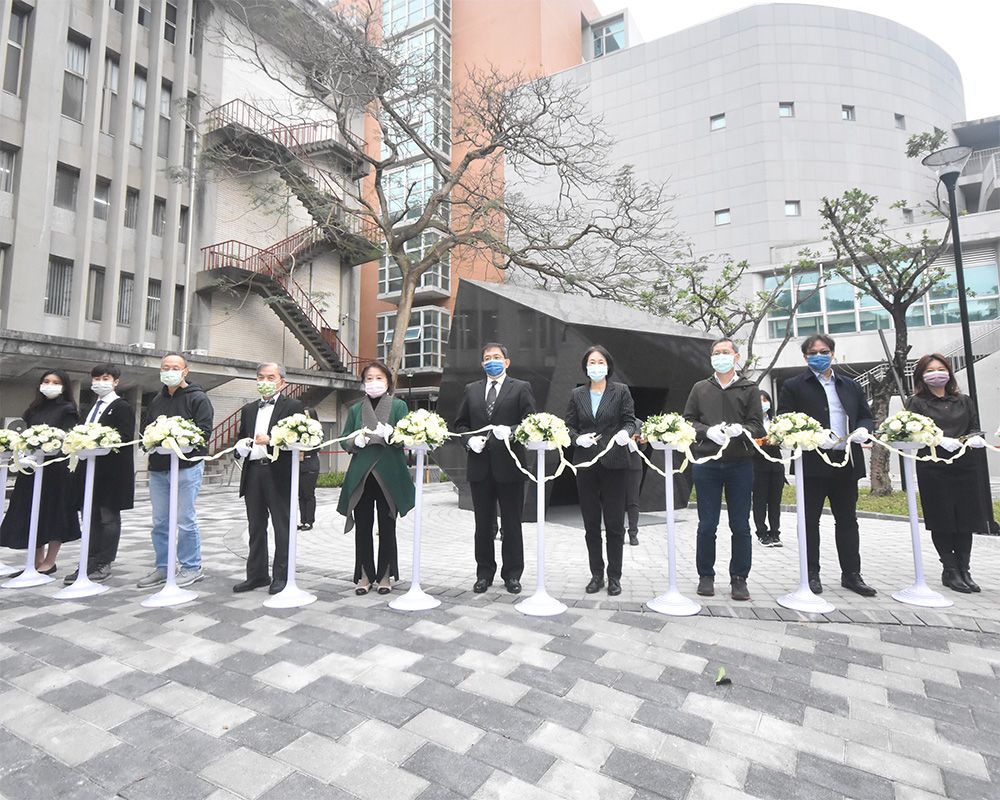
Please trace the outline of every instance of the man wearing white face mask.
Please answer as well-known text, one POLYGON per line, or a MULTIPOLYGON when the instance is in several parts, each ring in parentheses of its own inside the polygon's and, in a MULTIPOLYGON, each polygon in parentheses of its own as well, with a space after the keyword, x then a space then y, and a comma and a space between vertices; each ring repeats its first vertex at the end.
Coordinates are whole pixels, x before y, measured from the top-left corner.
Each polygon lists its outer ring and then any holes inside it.
MULTIPOLYGON (((159 416, 177 416, 191 420, 202 430, 207 444, 212 432, 214 411, 206 392, 198 384, 187 382, 188 368, 185 358, 178 354, 169 354, 161 360, 160 377, 163 389, 154 396, 146 410, 143 421, 143 428, 159 416)), ((181 459, 179 463, 177 535, 177 559, 179 567, 176 577, 177 586, 188 586, 204 578, 201 562, 200 533, 198 526, 195 505, 204 472, 204 462, 181 459)), ((150 500, 153 514, 152 538, 156 560, 156 568, 137 582, 139 588, 155 587, 166 582, 170 482, 169 478, 170 456, 150 454, 148 458, 150 500)), ((190 452, 189 457, 207 454, 207 445, 190 452)))

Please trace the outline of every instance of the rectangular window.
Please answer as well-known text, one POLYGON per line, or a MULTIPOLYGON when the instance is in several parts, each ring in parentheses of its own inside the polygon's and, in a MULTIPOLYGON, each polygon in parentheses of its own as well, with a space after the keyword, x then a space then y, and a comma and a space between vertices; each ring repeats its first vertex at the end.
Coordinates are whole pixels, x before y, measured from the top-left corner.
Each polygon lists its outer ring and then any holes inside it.
POLYGON ((785 216, 794 216, 796 217, 801 215, 800 201, 796 200, 785 201, 784 209, 785 211, 785 216))
POLYGON ((178 242, 187 244, 188 239, 189 211, 187 207, 182 206, 180 209, 178 231, 178 242))
POLYGON ((157 142, 157 152, 160 157, 167 158, 169 151, 172 96, 172 90, 171 85, 167 83, 163 83, 161 87, 159 126, 157 142))
POLYGON ((130 187, 127 188, 124 215, 124 227, 133 229, 137 228, 139 199, 139 190, 130 187))
POLYGON ((842 105, 841 117, 843 121, 856 121, 855 106, 851 105, 842 105))
POLYGON ((97 177, 95 184, 93 214, 96 219, 106 220, 109 218, 110 198, 110 181, 101 177, 97 177))
POLYGON ((125 0, 109 0, 109 7, 113 10, 120 14, 124 14, 125 0))
POLYGON ((593 43, 594 59, 625 48, 624 19, 620 17, 598 25, 593 31, 593 43))
MULTIPOLYGON (((441 178, 431 161, 425 160, 387 172, 385 176, 386 197, 388 209, 396 222, 415 219, 421 215, 432 194, 441 184, 441 178)), ((438 208, 439 216, 446 217, 448 212, 443 202, 438 208)))
POLYGON ((164 9, 164 27, 163 36, 164 40, 172 44, 175 44, 177 20, 177 5, 166 1, 164 9))
POLYGON ((793 102, 779 102, 778 107, 778 116, 784 118, 790 118, 795 116, 795 108, 793 102))
MULTIPOLYGON (((437 307, 423 307, 413 309, 409 326, 405 334, 405 347, 403 361, 401 365, 404 369, 433 369, 438 370, 442 368, 450 323, 450 316, 447 310, 437 307)), ((395 313, 390 313, 378 317, 378 328, 377 341, 379 358, 385 359, 391 346, 394 333, 395 313)))
POLYGON ((906 119, 904 115, 900 114, 894 114, 894 123, 896 128, 902 130, 906 130, 906 119))
POLYGON ((57 163, 53 204, 58 207, 75 211, 79 179, 79 170, 57 163))
POLYGON ((715 210, 714 216, 715 224, 716 226, 727 225, 731 223, 731 214, 730 209, 726 208, 726 209, 715 210))
POLYGON ((12 10, 10 14, 10 25, 5 56, 5 65, 3 81, 3 90, 14 95, 20 94, 24 47, 27 29, 28 15, 27 11, 12 10))
POLYGON ((903 208, 902 211, 903 220, 904 224, 912 224, 914 221, 914 213, 913 209, 903 208))
POLYGON ((724 113, 711 116, 710 119, 710 131, 722 130, 726 128, 726 116, 724 113))
POLYGON ((70 36, 67 42, 67 49, 62 98, 62 115, 78 121, 82 121, 83 115, 85 85, 88 55, 88 44, 70 36))
POLYGON ((156 279, 149 279, 147 287, 145 331, 154 333, 158 330, 161 304, 161 281, 156 279))
POLYGON ((450 30, 450 14, 451 0, 384 0, 381 4, 382 10, 383 30, 387 36, 392 36, 429 19, 438 19, 446 30, 450 30))
POLYGON ((152 231, 154 236, 162 237, 164 235, 166 226, 166 200, 155 196, 153 208, 152 231))
POLYGON ((14 185, 14 173, 17 151, 11 148, 5 146, 0 148, 0 192, 12 192, 14 185))
MULTIPOLYGON (((450 253, 445 253, 440 259, 422 274, 417 285, 417 291, 429 289, 437 289, 446 294, 450 292, 450 253)), ((391 256, 383 254, 379 263, 379 273, 378 292, 380 296, 401 292, 402 286, 402 272, 391 256)), ((419 263, 440 238, 440 234, 434 231, 429 231, 422 234, 419 240, 413 239, 407 242, 404 249, 407 256, 411 259, 411 263, 419 263)))
POLYGON ((151 0, 139 0, 138 5, 138 25, 148 28, 152 18, 151 7, 151 0))
POLYGON ((45 313, 58 316, 68 317, 70 313, 70 308, 72 292, 72 282, 73 262, 55 257, 50 257, 48 270, 44 308, 45 313))
POLYGON ((107 55, 105 61, 104 84, 102 90, 101 119, 101 131, 115 136, 116 131, 118 107, 119 61, 117 57, 112 55, 107 55))
POLYGON ((146 89, 146 74, 137 68, 133 85, 132 106, 132 118, 131 141, 133 145, 142 146, 145 127, 146 89))
POLYGON ((117 316, 117 324, 123 326, 127 326, 131 324, 133 293, 134 291, 134 274, 123 272, 120 274, 117 316))
POLYGON ((105 274, 105 269, 91 264, 89 272, 89 276, 87 292, 87 318, 92 321, 101 321, 103 318, 103 309, 105 274))
POLYGON ((186 299, 185 286, 175 286, 172 328, 173 335, 181 337, 185 318, 185 303, 186 299))

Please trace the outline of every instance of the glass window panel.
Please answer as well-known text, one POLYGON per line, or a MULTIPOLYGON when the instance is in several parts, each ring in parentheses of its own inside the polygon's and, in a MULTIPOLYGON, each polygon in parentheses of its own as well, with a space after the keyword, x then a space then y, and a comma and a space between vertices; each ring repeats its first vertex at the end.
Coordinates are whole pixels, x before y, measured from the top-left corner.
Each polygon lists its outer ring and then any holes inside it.
POLYGON ((833 333, 852 332, 856 331, 856 325, 855 316, 853 311, 848 313, 841 313, 829 314, 827 317, 827 332, 833 334, 833 333))
POLYGON ((44 313, 60 316, 69 317, 70 309, 72 293, 72 282, 73 262, 52 257, 49 262, 44 305, 44 313))
POLYGON ((770 338, 776 339, 780 339, 784 338, 786 330, 787 318, 786 319, 776 320, 770 320, 768 324, 769 334, 770 338))
POLYGON ((103 307, 105 272, 103 268, 91 265, 89 272, 88 292, 87 301, 87 316, 89 320, 96 321, 101 321, 103 317, 103 307))
POLYGON ((925 326, 927 324, 926 319, 925 309, 922 302, 917 302, 908 312, 906 316, 906 322, 908 326, 915 327, 925 326))
POLYGON ((968 311, 970 321, 983 321, 996 319, 998 315, 998 299, 972 299, 968 301, 968 311))
POLYGON ((883 310, 878 311, 862 311, 859 316, 860 320, 860 329, 863 331, 869 331, 881 329, 888 329, 891 325, 890 319, 888 313, 883 310))
POLYGON ((817 313, 821 311, 821 295, 819 291, 811 290, 799 291, 798 298, 803 298, 797 309, 797 314, 817 313))
POLYGON ((723 114, 714 115, 710 117, 710 130, 714 131, 724 129, 726 128, 726 116, 723 112, 723 114))
POLYGON ((62 165, 57 165, 56 173, 54 199, 53 201, 55 206, 69 210, 75 210, 79 177, 79 172, 62 165))
POLYGON ((980 297, 1000 294, 1000 288, 998 284, 996 263, 982 266, 964 267, 963 272, 967 291, 980 297))
POLYGON ((814 285, 818 282, 819 272, 816 270, 807 270, 795 274, 794 279, 795 286, 808 285, 814 285))
POLYGON ((822 324, 823 320, 822 316, 809 316, 807 317, 796 317, 796 325, 799 336, 813 334, 822 332, 822 324))
POLYGON ((131 323, 132 309, 132 303, 134 287, 134 274, 122 272, 120 275, 117 320, 118 325, 126 326, 131 323))
POLYGON ((854 308, 856 289, 849 284, 843 283, 829 284, 825 288, 827 312, 852 310, 854 308))
POLYGON ((4 147, 0 149, 0 191, 9 193, 13 191, 14 179, 14 171, 16 155, 15 150, 4 147))
POLYGON ((957 286, 954 268, 946 270, 944 275, 932 286, 929 295, 932 300, 937 299, 948 299, 957 297, 957 286))
POLYGON ((110 182, 102 178, 98 178, 95 184, 95 188, 93 214, 96 219, 107 220, 109 215, 110 199, 110 182))

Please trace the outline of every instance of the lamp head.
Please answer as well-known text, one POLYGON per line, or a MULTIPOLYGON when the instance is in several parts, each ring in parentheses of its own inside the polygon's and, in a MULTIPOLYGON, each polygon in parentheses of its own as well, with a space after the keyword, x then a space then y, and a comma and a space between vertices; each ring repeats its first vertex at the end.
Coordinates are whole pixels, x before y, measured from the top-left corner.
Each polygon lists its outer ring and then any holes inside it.
POLYGON ((939 179, 951 176, 958 177, 974 150, 969 146, 951 146, 934 152, 922 159, 922 164, 935 170, 939 179))

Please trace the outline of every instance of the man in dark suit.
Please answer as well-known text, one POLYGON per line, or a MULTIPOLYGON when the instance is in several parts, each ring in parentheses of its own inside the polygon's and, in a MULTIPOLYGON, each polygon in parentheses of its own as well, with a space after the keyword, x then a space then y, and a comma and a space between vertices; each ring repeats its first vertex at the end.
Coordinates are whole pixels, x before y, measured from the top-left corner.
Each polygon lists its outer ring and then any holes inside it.
MULTIPOLYGON (((516 594, 521 591, 520 579, 524 564, 521 522, 524 499, 524 476, 513 461, 503 441, 525 417, 535 412, 535 403, 530 383, 510 377, 507 373, 510 363, 507 349, 503 344, 489 343, 482 348, 483 367, 487 377, 467 385, 454 426, 456 432, 473 431, 492 424, 498 427, 492 436, 479 434, 465 437, 468 452, 467 471, 475 514, 475 551, 478 575, 472 591, 482 594, 492 584, 497 567, 494 542, 496 511, 498 503, 503 532, 501 577, 508 592, 516 594)), ((521 462, 525 464, 525 449, 512 442, 512 449, 521 462)))
MULTIPOLYGON (((116 559, 121 531, 121 510, 133 509, 135 476, 133 444, 96 459, 94 467, 94 482, 87 573, 90 580, 99 582, 107 580, 111 575, 111 565, 116 559)), ((116 393, 122 373, 117 365, 102 363, 93 367, 91 388, 97 399, 84 420, 88 423, 95 422, 116 429, 125 443, 135 439, 136 425, 135 412, 128 402, 116 393)), ((72 584, 77 578, 77 570, 64 578, 66 584, 72 584)), ((79 469, 77 473, 80 480, 82 509, 82 488, 85 470, 79 469)))
POLYGON ((862 389, 855 381, 834 371, 832 365, 835 352, 835 340, 824 334, 814 334, 803 341, 801 349, 808 368, 805 372, 784 382, 779 393, 779 413, 798 412, 807 414, 832 431, 829 440, 821 446, 830 452, 829 459, 835 463, 851 462, 843 467, 831 467, 814 451, 803 452, 802 467, 804 483, 808 578, 811 590, 818 594, 822 592, 819 552, 820 544, 819 524, 824 504, 828 497, 835 522, 835 535, 842 576, 840 585, 863 596, 875 596, 876 590, 866 584, 862 578, 857 515, 858 482, 866 474, 864 456, 860 445, 874 427, 873 415, 862 389))
POLYGON ((271 430, 280 420, 303 411, 302 402, 284 396, 282 392, 286 385, 284 368, 275 362, 259 365, 257 372, 257 388, 262 398, 243 406, 238 436, 237 453, 243 462, 239 494, 245 500, 249 530, 249 550, 246 580, 233 586, 233 591, 238 593, 269 585, 269 594, 276 594, 285 588, 287 580, 291 460, 295 453, 283 450, 275 461, 271 461, 269 447, 271 430), (268 577, 268 517, 274 529, 275 546, 271 578, 268 577))

